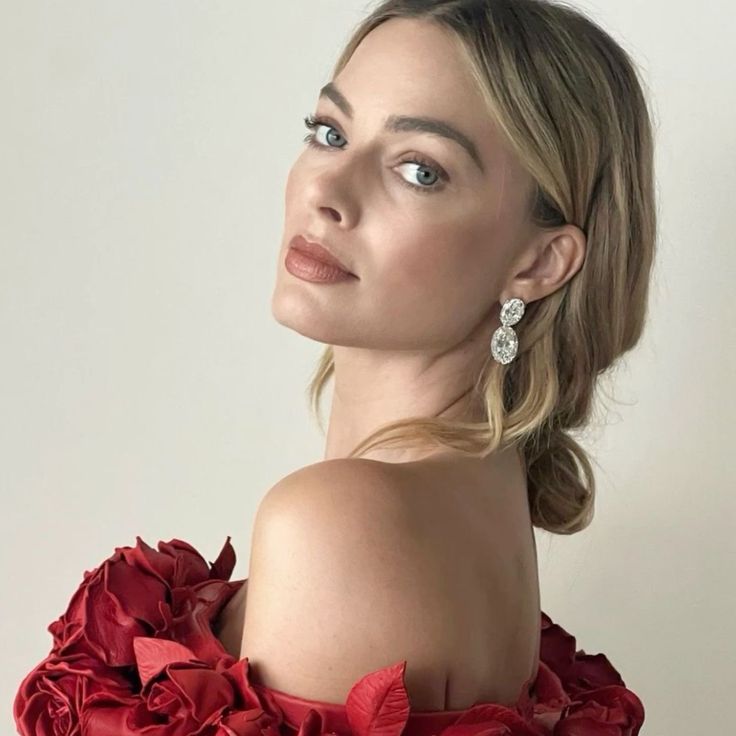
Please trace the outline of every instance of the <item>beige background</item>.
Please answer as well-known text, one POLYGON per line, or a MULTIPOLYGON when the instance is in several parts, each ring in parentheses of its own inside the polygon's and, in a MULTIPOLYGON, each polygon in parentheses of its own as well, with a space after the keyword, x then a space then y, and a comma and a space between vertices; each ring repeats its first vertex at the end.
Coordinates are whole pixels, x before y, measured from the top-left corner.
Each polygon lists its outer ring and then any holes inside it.
MULTIPOLYGON (((303 123, 349 31, 368 5, 356 0, 265 2, 49 2, 4 0, 0 6, 0 490, 2 498, 2 639, 5 662, 0 673, 3 731, 12 734, 11 703, 21 678, 50 651, 48 624, 64 610, 83 573, 140 535, 150 544, 176 537, 187 540, 212 561, 229 534, 239 556, 234 578, 246 576, 250 526, 257 501, 280 476, 322 458, 322 439, 307 410, 304 389, 321 346, 283 328, 271 318, 269 304, 281 234, 284 179, 305 135, 303 123)), ((641 348, 615 373, 586 442, 598 461, 597 517, 590 529, 569 538, 537 532, 544 609, 590 654, 603 650, 643 701, 648 715, 642 736, 673 736, 730 731, 735 654, 733 430, 735 355, 732 285, 736 272, 732 200, 736 191, 733 9, 719 2, 679 3, 602 0, 582 5, 636 55, 655 97, 661 227, 650 324, 641 348)))

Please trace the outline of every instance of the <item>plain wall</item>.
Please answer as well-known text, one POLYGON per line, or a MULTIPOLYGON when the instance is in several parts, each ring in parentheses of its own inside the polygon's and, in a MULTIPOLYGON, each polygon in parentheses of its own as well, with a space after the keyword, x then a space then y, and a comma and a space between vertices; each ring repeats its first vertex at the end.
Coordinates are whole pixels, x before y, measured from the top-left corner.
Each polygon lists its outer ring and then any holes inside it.
MULTIPOLYGON (((277 2, 50 2, 7 0, 0 5, 0 487, 2 502, 2 638, 5 661, 0 676, 4 731, 13 734, 12 701, 20 681, 51 649, 47 625, 62 613, 83 575, 121 546, 180 537, 213 561, 228 534, 239 556, 233 580, 247 576, 250 526, 258 500, 280 476, 322 458, 323 439, 308 412, 304 389, 322 346, 278 325, 269 310, 281 235, 285 177, 302 144, 304 115, 312 111, 342 44, 369 5, 352 0, 277 2)), ((543 610, 577 637, 578 648, 606 654, 647 708, 643 736, 673 736, 730 731, 735 648, 733 432, 735 330, 731 299, 736 263, 732 200, 736 187, 735 10, 717 2, 681 3, 604 0, 579 5, 623 43, 640 64, 654 101, 661 233, 647 331, 638 349, 618 368, 586 442, 598 471, 596 517, 589 529, 570 537, 537 532, 543 610)))

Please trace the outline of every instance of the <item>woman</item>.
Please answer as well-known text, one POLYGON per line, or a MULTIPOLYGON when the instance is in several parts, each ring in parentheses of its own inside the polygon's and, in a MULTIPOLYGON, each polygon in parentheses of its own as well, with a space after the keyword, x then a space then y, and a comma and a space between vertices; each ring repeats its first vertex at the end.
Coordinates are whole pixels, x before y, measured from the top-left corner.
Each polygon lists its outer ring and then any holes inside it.
POLYGON ((235 557, 228 542, 212 568, 185 542, 122 548, 84 581, 65 616, 50 626, 55 650, 22 684, 14 708, 20 734, 36 733, 60 690, 59 677, 86 682, 88 696, 67 699, 61 711, 85 733, 157 734, 348 733, 546 733, 637 734, 644 719, 643 706, 604 655, 575 652, 575 640, 541 611, 533 526, 564 535, 582 530, 593 520, 594 480, 591 463, 569 432, 584 426, 590 417, 597 377, 637 344, 644 326, 655 238, 652 132, 647 107, 633 62, 608 34, 571 8, 534 0, 386 0, 359 25, 320 94, 315 114, 307 117, 308 143, 287 178, 285 227, 271 306, 278 322, 327 345, 310 387, 314 409, 331 375, 335 383, 324 460, 283 477, 262 499, 253 527, 249 579, 227 583, 235 557), (97 620, 95 585, 101 579, 119 614, 113 631, 97 620))

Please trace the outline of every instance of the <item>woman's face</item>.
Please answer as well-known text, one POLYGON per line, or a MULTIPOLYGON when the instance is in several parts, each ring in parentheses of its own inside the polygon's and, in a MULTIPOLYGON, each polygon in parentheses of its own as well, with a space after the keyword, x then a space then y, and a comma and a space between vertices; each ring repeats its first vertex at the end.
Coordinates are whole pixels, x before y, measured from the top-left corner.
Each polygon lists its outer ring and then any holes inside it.
POLYGON ((532 232, 526 211, 532 180, 503 144, 447 32, 425 21, 404 18, 387 21, 366 36, 328 92, 320 97, 313 116, 323 121, 313 129, 313 146, 306 145, 289 172, 285 196, 285 224, 271 309, 277 321, 326 344, 396 350, 441 349, 459 343, 492 314, 497 323, 500 293, 506 287, 512 262, 532 232), (304 280, 287 271, 284 262, 291 239, 298 234, 323 244, 359 278, 321 284, 304 280), (459 131, 474 153, 453 138, 400 126, 399 132, 383 127, 392 116, 430 117, 459 131))

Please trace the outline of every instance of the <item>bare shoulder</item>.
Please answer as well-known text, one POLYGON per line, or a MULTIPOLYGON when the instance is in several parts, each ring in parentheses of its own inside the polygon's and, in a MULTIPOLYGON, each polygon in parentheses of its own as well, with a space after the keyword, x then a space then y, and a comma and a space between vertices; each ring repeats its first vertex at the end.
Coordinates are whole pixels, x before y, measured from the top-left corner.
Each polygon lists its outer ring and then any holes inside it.
MULTIPOLYGON (((403 490, 405 485, 400 469, 389 464, 361 458, 348 458, 323 461, 298 469, 278 481, 266 494, 259 505, 253 525, 249 574, 250 592, 254 612, 259 609, 258 601, 265 602, 267 579, 269 594, 275 596, 279 590, 290 595, 298 594, 303 604, 333 604, 344 609, 337 601, 348 593, 360 595, 375 591, 375 583, 379 580, 387 586, 394 577, 397 593, 410 598, 405 582, 411 565, 416 565, 417 556, 405 554, 419 540, 411 530, 413 507, 403 490)), ((248 623, 256 627, 255 612, 248 623)))
POLYGON ((400 540, 407 541, 406 530, 411 518, 411 506, 403 493, 401 473, 386 463, 358 458, 343 458, 323 461, 298 469, 278 481, 265 495, 259 505, 253 525, 249 576, 254 577, 261 572, 293 589, 305 585, 312 585, 312 595, 327 596, 332 589, 338 595, 347 579, 351 578, 355 590, 361 584, 356 573, 370 585, 372 569, 389 560, 400 540), (312 584, 314 579, 319 581, 318 591, 312 584))
POLYGON ((280 479, 265 495, 259 505, 254 526, 260 527, 265 523, 287 523, 299 521, 303 532, 309 534, 317 530, 332 529, 336 534, 354 524, 364 528, 366 523, 375 522, 399 523, 401 508, 406 508, 407 500, 400 493, 404 480, 399 466, 362 458, 340 458, 317 462, 299 469, 280 479))
POLYGON ((343 702, 351 686, 366 673, 407 659, 406 683, 414 707, 444 701, 444 672, 429 682, 427 674, 438 654, 426 643, 440 641, 447 626, 437 607, 446 593, 439 586, 427 583, 436 577, 432 562, 438 556, 432 545, 412 528, 412 505, 402 496, 402 474, 385 463, 356 458, 331 460, 302 468, 280 480, 264 497, 258 509, 252 530, 248 593, 240 656, 247 656, 259 683, 302 697, 329 702, 343 702))
MULTIPOLYGON (((484 540, 494 536, 484 524, 496 511, 489 510, 485 521, 469 498, 474 489, 461 486, 477 476, 454 473, 437 476, 440 465, 397 465, 359 458, 327 460, 300 469, 279 480, 262 498, 253 524, 247 600, 240 655, 248 658, 258 682, 303 698, 341 703, 360 676, 406 659, 405 681, 413 708, 431 710, 458 707, 490 695, 495 671, 505 672, 507 691, 514 693, 528 673, 528 662, 521 661, 521 674, 509 684, 507 663, 493 656, 495 641, 508 640, 507 632, 520 627, 512 588, 517 585, 488 557, 494 553, 484 540)), ((508 554, 508 541, 499 537, 498 549, 508 554)))

